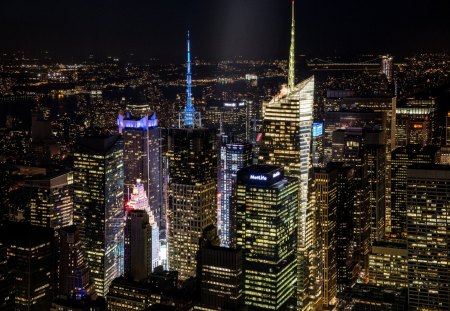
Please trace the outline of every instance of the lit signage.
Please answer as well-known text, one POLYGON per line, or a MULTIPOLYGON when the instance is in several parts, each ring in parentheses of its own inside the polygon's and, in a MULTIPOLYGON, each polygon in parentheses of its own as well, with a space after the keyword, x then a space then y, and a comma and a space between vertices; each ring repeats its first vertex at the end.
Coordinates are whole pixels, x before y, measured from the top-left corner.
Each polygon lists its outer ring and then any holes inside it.
POLYGON ((250 177, 251 181, 252 180, 267 181, 267 177, 263 175, 255 175, 251 174, 250 177))
POLYGON ((236 103, 224 103, 224 106, 227 107, 236 107, 236 103))
POLYGON ((272 176, 272 178, 276 178, 276 177, 280 176, 281 172, 280 174, 280 171, 275 172, 272 176))
POLYGON ((422 129, 423 127, 423 125, 421 124, 413 124, 413 128, 416 129, 422 129))

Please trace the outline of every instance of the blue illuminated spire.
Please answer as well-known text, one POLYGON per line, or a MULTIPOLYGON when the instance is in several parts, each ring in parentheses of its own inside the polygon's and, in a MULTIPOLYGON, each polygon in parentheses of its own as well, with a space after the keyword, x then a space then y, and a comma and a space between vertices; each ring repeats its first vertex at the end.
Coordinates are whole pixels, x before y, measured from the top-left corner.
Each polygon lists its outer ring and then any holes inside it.
POLYGON ((194 107, 192 101, 192 93, 191 89, 192 85, 191 62, 190 47, 190 34, 188 30, 187 37, 187 91, 186 89, 187 94, 187 98, 186 105, 184 109, 184 126, 187 127, 194 127, 195 108, 194 107))

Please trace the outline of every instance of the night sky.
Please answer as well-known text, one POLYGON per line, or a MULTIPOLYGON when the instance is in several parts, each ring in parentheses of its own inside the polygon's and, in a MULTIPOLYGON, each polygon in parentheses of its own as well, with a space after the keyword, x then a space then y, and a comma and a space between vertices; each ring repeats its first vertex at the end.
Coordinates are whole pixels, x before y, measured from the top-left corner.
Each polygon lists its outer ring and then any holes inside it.
MULTIPOLYGON (((146 59, 153 57, 180 61, 184 59, 186 29, 191 29, 193 55, 204 58, 221 59, 241 55, 248 58, 287 57, 289 44, 290 0, 86 0, 0 0, 0 51, 20 50, 35 54, 47 49, 52 55, 66 59, 86 56, 90 53, 103 56, 122 56, 133 52, 137 58, 146 59)), ((312 56, 320 56, 338 54, 389 53, 396 55, 406 55, 418 52, 450 52, 450 0, 366 0, 296 0, 297 51, 312 56)))

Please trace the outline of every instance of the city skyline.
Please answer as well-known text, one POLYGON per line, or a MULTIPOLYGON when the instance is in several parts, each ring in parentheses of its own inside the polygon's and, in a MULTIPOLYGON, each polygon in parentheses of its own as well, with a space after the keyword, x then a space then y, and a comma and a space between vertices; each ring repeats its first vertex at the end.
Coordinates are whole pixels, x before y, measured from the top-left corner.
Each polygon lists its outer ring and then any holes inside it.
MULTIPOLYGON (((430 30, 449 22, 436 18, 444 3, 406 5, 406 1, 366 3, 301 0, 218 0, 127 2, 92 3, 30 4, 25 0, 19 6, 0 4, 7 8, 10 36, 24 41, 35 50, 56 36, 64 35, 53 43, 59 49, 31 58, 19 51, 0 54, 0 310, 148 311, 152 310, 345 311, 449 310, 450 252, 450 53, 433 53, 433 45, 444 47, 439 36, 447 33, 430 30), (411 51, 407 41, 414 37, 416 46, 423 44, 422 30, 433 44, 426 45, 426 52, 405 57, 397 48, 411 51), (27 27, 39 15, 39 23, 28 30, 29 41, 13 26, 18 7, 27 27), (336 42, 356 55, 367 48, 370 54, 337 58, 337 51, 328 51, 336 42), (403 26, 390 24, 426 14, 405 32, 403 26), (75 59, 85 48, 98 51, 81 61, 75 59), (153 37, 147 38, 146 19, 150 17, 153 37), (119 55, 132 46, 138 50, 137 55, 119 55), (148 48, 144 59, 139 64, 139 54, 148 48), (61 61, 69 48, 71 60, 61 61), (279 54, 279 58, 251 59, 279 54), (300 55, 313 50, 315 56, 300 55), (240 50, 252 56, 240 57, 240 50), (320 57, 321 48, 329 57, 320 57), (140 24, 140 31, 129 31, 140 24), (82 44, 73 47, 82 36, 82 44), (231 53, 232 60, 222 60, 231 53)), ((5 40, 5 47, 17 41, 5 40)))

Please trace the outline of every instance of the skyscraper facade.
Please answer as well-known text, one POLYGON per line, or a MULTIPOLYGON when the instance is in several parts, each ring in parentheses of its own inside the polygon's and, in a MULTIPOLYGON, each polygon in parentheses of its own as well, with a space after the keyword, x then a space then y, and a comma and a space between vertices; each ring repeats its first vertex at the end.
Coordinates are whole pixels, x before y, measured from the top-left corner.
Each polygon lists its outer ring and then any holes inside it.
POLYGON ((281 167, 257 165, 241 169, 237 175, 236 199, 237 221, 237 246, 243 249, 244 257, 245 285, 245 304, 251 308, 255 308, 263 310, 282 310, 295 294, 297 261, 296 256, 297 223, 299 182, 297 178, 285 177, 281 167))
POLYGON ((231 201, 232 195, 232 190, 235 182, 237 171, 252 164, 252 157, 251 144, 245 143, 235 143, 229 142, 228 136, 222 136, 222 141, 220 147, 220 153, 218 183, 218 223, 219 237, 221 241, 221 246, 229 247, 235 243, 235 237, 233 236, 235 232, 235 211, 231 201))
POLYGON ((181 128, 179 129, 169 129, 168 138, 168 150, 167 154, 168 162, 168 207, 167 211, 168 227, 168 249, 169 269, 179 271, 179 277, 182 281, 196 274, 195 267, 199 239, 206 226, 217 223, 217 173, 216 134, 214 130, 199 128, 181 128))
POLYGON ((125 242, 124 253, 124 259, 125 275, 137 281, 143 280, 149 276, 153 270, 152 263, 152 229, 149 220, 149 216, 145 210, 129 209, 126 213, 126 220, 124 238, 125 242))
POLYGON ((25 187, 29 190, 30 196, 30 212, 31 224, 39 226, 48 227, 58 229, 62 227, 71 225, 73 221, 73 177, 72 172, 66 172, 47 176, 30 179, 25 183, 25 187))
POLYGON ((119 135, 99 137, 87 137, 80 140, 77 145, 77 149, 74 155, 74 223, 79 229, 84 253, 91 271, 91 277, 95 286, 95 292, 101 296, 105 296, 113 279, 117 277, 123 273, 123 221, 124 217, 123 198, 123 144, 119 135))
POLYGON ((407 237, 407 169, 414 164, 430 164, 435 163, 438 148, 433 146, 411 145, 406 145, 408 146, 396 148, 392 153, 392 169, 391 173, 392 179, 392 189, 391 193, 392 203, 392 208, 391 215, 392 223, 390 237, 403 239, 407 237))
POLYGON ((319 280, 321 275, 318 266, 319 257, 317 253, 317 241, 315 232, 318 226, 313 194, 311 190, 312 184, 312 177, 310 173, 312 168, 311 159, 311 141, 313 120, 314 80, 313 76, 296 85, 295 80, 295 32, 294 1, 292 1, 291 43, 289 57, 288 84, 287 88, 283 88, 269 103, 263 103, 263 117, 262 134, 259 157, 259 164, 282 166, 287 177, 288 176, 299 178, 300 185, 298 211, 298 231, 297 246, 298 275, 297 298, 299 308, 317 308, 321 297, 319 280))
POLYGON ((450 166, 417 164, 407 170, 407 237, 408 259, 409 310, 450 310, 450 305, 450 253, 450 204, 450 166))
POLYGON ((90 271, 87 265, 87 262, 82 251, 82 243, 80 237, 80 232, 73 224, 72 226, 64 227, 59 230, 58 238, 59 240, 59 253, 58 276, 58 294, 62 295, 66 295, 70 297, 75 297, 79 300, 86 295, 92 294, 93 290, 93 285, 90 280, 90 271))
MULTIPOLYGON (((155 114, 149 115, 147 114, 135 115, 128 112, 124 115, 119 115, 118 122, 119 132, 122 133, 124 148, 123 154, 124 170, 124 197, 126 202, 130 200, 133 189, 138 178, 143 185, 148 199, 148 203, 159 227, 162 231, 160 236, 164 237, 165 220, 163 207, 162 184, 162 142, 161 131, 158 125, 158 120, 155 114)), ((127 107, 135 114, 140 113, 144 113, 148 110, 147 106, 140 108, 135 105, 127 107)))
POLYGON ((321 262, 322 270, 322 291, 323 307, 326 309, 335 306, 337 302, 337 250, 336 246, 337 242, 337 203, 338 181, 338 167, 332 162, 324 169, 315 169, 314 176, 316 195, 316 202, 320 215, 320 228, 322 229, 320 233, 321 241, 321 254, 322 258, 321 262))

